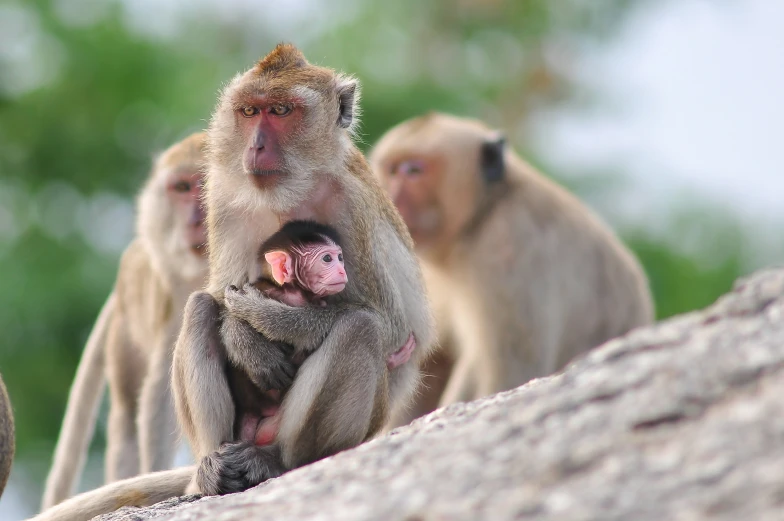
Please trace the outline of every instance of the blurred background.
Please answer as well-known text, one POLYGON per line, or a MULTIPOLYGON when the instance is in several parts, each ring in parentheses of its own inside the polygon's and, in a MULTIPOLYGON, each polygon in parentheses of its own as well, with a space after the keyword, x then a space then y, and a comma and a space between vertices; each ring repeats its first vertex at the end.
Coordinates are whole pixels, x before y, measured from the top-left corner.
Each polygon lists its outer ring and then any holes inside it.
MULTIPOLYGON (((548 175, 572 189, 615 227, 644 263, 655 296, 659 318, 703 307, 727 290, 738 275, 784 260, 784 173, 779 155, 784 139, 784 3, 777 0, 439 0, 428 1, 292 0, 285 2, 242 0, 0 0, 0 332, 0 368, 14 405, 17 429, 17 454, 10 483, 0 503, 0 518, 12 521, 36 512, 75 368, 98 309, 112 287, 119 255, 133 235, 134 195, 146 176, 153 154, 205 125, 221 85, 284 40, 298 44, 312 62, 355 73, 363 83, 363 147, 366 151, 389 126, 431 109, 478 117, 504 130, 517 150, 548 175)), ((102 482, 103 414, 81 491, 102 482)))

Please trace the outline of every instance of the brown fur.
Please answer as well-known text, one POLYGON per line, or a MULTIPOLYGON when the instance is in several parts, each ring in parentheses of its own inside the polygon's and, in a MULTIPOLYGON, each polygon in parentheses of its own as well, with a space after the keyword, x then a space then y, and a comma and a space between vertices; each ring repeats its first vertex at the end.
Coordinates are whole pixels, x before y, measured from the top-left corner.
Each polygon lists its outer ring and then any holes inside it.
POLYGON ((15 451, 15 428, 14 424, 13 411, 9 397, 4 383, 0 375, 0 496, 1 496, 7 483, 11 469, 15 451))
POLYGON ((106 482, 170 467, 176 447, 177 426, 169 389, 169 367, 183 308, 188 295, 203 285, 207 269, 206 257, 194 252, 184 236, 185 223, 169 202, 167 188, 174 171, 199 172, 203 163, 204 133, 198 133, 173 146, 161 155, 138 199, 137 238, 128 246, 121 259, 115 286, 91 333, 71 391, 61 434, 43 498, 43 508, 51 507, 70 496, 82 467, 94 426, 105 377, 109 382, 110 405, 106 466, 106 482))
POLYGON ((455 364, 445 390, 436 385, 419 399, 430 404, 395 420, 403 424, 432 407, 434 394, 440 394, 440 405, 471 399, 517 386, 530 379, 557 371, 576 355, 633 328, 652 322, 653 306, 645 275, 636 259, 596 215, 565 190, 541 175, 508 148, 498 147, 503 177, 492 181, 483 169, 482 144, 501 143, 499 133, 476 121, 433 113, 399 124, 379 140, 370 157, 374 170, 411 228, 436 313, 440 340, 452 348, 455 364), (407 174, 396 169, 413 161, 424 166, 422 173, 407 174))

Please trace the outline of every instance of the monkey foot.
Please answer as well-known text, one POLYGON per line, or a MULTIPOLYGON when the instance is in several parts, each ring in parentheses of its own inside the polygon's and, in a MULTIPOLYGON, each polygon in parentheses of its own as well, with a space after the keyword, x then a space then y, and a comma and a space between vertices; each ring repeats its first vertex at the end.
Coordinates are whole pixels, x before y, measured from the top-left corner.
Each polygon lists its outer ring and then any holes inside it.
POLYGON ((286 470, 282 463, 280 451, 278 445, 271 445, 260 447, 248 442, 225 443, 215 452, 203 458, 197 472, 197 485, 203 495, 221 495, 244 491, 269 479, 282 475, 286 470))
POLYGON ((387 367, 391 370, 404 364, 409 360, 416 346, 416 341, 412 332, 404 345, 395 352, 390 355, 387 359, 387 367))

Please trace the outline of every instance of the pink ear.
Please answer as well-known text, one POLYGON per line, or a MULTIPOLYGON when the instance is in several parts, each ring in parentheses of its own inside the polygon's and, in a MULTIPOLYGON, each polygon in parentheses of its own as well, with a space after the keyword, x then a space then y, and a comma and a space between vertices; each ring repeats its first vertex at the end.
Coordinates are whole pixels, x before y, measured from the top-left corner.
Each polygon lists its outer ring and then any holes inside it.
POLYGON ((271 252, 265 253, 265 259, 271 266, 273 279, 280 285, 291 282, 292 280, 292 261, 290 255, 284 251, 273 251, 271 252))

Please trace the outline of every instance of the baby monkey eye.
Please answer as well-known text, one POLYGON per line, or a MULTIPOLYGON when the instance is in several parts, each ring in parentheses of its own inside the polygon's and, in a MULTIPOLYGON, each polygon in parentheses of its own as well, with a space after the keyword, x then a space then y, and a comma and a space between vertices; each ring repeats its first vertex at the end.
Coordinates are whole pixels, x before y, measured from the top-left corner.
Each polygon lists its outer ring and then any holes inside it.
POLYGON ((329 254, 325 254, 322 258, 323 262, 328 263, 332 262, 332 256, 329 254))
POLYGON ((338 260, 341 262, 343 262, 343 257, 342 253, 340 254, 338 254, 338 260))
POLYGON ((186 181, 183 180, 179 181, 173 185, 173 190, 177 192, 182 193, 189 192, 191 189, 191 184, 186 181))
POLYGON ((284 104, 276 104, 269 107, 269 112, 277 116, 284 116, 289 114, 292 110, 291 106, 284 104))
POLYGON ((255 107, 249 106, 241 108, 242 115, 249 118, 254 116, 259 113, 259 109, 255 107))

